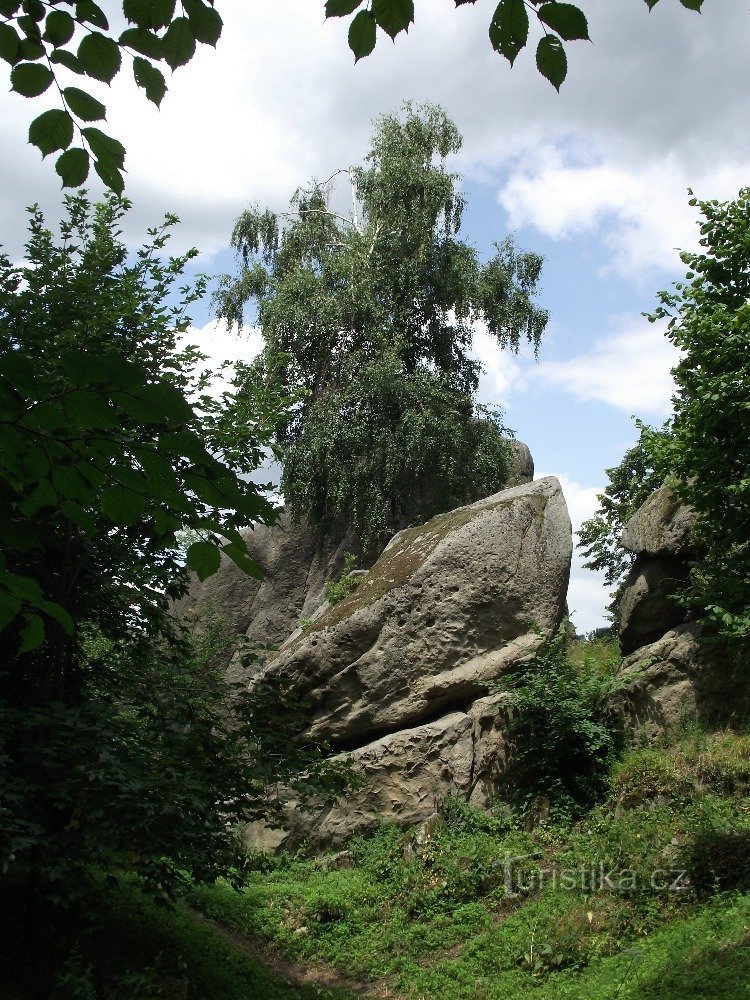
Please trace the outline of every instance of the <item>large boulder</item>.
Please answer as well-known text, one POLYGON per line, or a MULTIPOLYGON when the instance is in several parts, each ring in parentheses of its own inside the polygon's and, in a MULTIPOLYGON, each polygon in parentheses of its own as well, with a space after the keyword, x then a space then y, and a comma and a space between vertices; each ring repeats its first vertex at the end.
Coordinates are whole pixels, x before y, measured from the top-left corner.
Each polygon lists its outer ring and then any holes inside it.
POLYGON ((355 592, 317 617, 304 632, 286 645, 250 682, 282 686, 295 703, 305 705, 305 737, 324 739, 336 750, 345 752, 368 780, 364 790, 354 791, 325 821, 320 816, 312 823, 319 836, 332 842, 369 826, 385 815, 408 823, 431 814, 435 800, 453 793, 485 803, 491 798, 493 768, 503 755, 495 721, 502 715, 500 701, 485 701, 492 683, 529 656, 558 628, 564 614, 572 547, 571 525, 560 484, 552 477, 510 489, 396 534, 355 592))
MULTIPOLYGON (((193 577, 187 594, 176 604, 175 612, 182 617, 201 620, 209 609, 216 611, 236 630, 260 645, 281 645, 304 622, 313 617, 325 602, 325 583, 338 578, 343 570, 345 552, 361 553, 358 539, 348 530, 335 531, 321 539, 317 531, 308 525, 292 523, 288 515, 283 512, 275 526, 257 525, 243 533, 250 553, 263 570, 263 581, 246 576, 229 558, 223 558, 218 572, 203 582, 193 577)), ((534 473, 534 463, 528 447, 520 441, 509 440, 510 453, 507 483, 509 487, 532 482, 534 473)), ((361 555, 359 566, 370 566, 374 558, 361 555)), ((231 674, 235 673, 236 664, 229 669, 231 674)))
POLYGON ((623 653, 628 654, 659 639, 672 628, 684 623, 689 616, 672 598, 687 577, 689 569, 688 561, 692 551, 692 531, 695 520, 694 512, 679 499, 666 484, 653 493, 639 509, 623 529, 622 545, 637 556, 626 580, 620 605, 620 642, 623 653))

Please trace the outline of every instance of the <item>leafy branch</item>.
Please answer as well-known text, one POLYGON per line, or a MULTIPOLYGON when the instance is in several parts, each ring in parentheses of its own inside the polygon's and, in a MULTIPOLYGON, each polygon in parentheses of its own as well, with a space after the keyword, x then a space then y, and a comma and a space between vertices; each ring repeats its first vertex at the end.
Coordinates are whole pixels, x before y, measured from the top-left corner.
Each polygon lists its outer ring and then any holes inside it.
POLYGON ((27 98, 38 98, 55 85, 62 106, 46 110, 33 120, 29 129, 29 142, 38 147, 43 157, 58 152, 55 167, 64 187, 79 187, 88 177, 91 163, 106 187, 122 194, 125 150, 121 142, 90 123, 106 120, 106 107, 85 88, 63 84, 57 77, 61 70, 109 85, 122 68, 122 52, 131 57, 134 82, 158 108, 168 88, 158 63, 164 63, 173 71, 191 60, 199 43, 215 46, 221 34, 222 21, 211 0, 180 0, 178 16, 176 0, 122 0, 122 13, 129 26, 114 38, 105 12, 92 0, 0 0, 0 58, 11 65, 11 90, 27 98), (72 145, 77 128, 81 145, 72 145))
MULTIPOLYGON (((563 41, 589 40, 587 17, 577 5, 557 0, 499 0, 489 25, 489 36, 493 49, 509 61, 512 66, 521 50, 527 45, 530 25, 529 12, 534 15, 543 30, 536 49, 536 62, 538 70, 558 91, 567 76, 567 58, 563 41)), ((375 47, 378 27, 393 40, 402 32, 407 32, 415 17, 414 0, 372 0, 363 8, 364 0, 327 0, 325 7, 326 18, 347 16, 357 11, 349 26, 348 41, 356 61, 371 54, 375 47)), ((703 0, 680 0, 681 5, 698 13, 701 9, 703 0)), ((454 0, 456 8, 477 0, 454 0)), ((659 0, 645 0, 650 11, 659 0)))

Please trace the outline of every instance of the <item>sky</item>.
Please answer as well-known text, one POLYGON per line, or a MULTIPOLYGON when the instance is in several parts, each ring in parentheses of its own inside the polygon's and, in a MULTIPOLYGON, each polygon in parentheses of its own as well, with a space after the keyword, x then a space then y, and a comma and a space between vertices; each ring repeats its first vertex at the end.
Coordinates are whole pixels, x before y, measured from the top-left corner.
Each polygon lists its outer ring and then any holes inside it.
MULTIPOLYGON (((234 267, 229 241, 233 221, 250 202, 283 211, 296 186, 362 160, 376 116, 396 111, 404 100, 442 104, 465 139, 455 163, 467 201, 463 235, 485 257, 510 231, 519 246, 545 255, 538 303, 550 311, 550 320, 537 361, 526 351, 509 356, 478 328, 474 347, 485 365, 479 398, 505 408, 506 422, 532 450, 538 475, 555 474, 562 483, 575 530, 596 508, 596 495, 608 483, 604 469, 616 465, 636 437, 632 416, 657 425, 669 416, 675 354, 661 327, 642 316, 656 305, 656 293, 684 274, 676 249, 697 246, 696 212, 688 204, 688 188, 701 198, 729 198, 750 181, 750 12, 735 0, 705 0, 701 15, 687 10, 676 0, 661 0, 650 13, 642 0, 584 0, 592 42, 568 42, 569 75, 559 94, 535 70, 532 45, 512 67, 492 51, 486 35, 494 0, 454 6, 453 0, 416 0, 416 23, 393 44, 381 33, 374 54, 356 65, 346 43, 347 20, 323 20, 323 0, 215 0, 226 26, 216 50, 202 46, 192 62, 175 73, 160 111, 151 106, 124 71, 101 96, 108 108, 107 127, 128 147, 126 192, 133 202, 124 236, 135 248, 168 211, 182 219, 171 250, 201 249, 197 269, 216 276, 234 267)), ((38 202, 51 222, 60 216, 61 193, 52 163, 25 142, 30 117, 45 109, 45 97, 32 101, 2 91, 3 144, 0 148, 0 242, 15 260, 21 258, 26 223, 25 206, 38 202)), ((193 309, 191 339, 215 360, 252 356, 260 340, 250 328, 239 338, 216 326, 208 302, 193 309)), ((575 554, 568 603, 579 632, 605 624, 606 592, 598 575, 584 569, 575 554)))

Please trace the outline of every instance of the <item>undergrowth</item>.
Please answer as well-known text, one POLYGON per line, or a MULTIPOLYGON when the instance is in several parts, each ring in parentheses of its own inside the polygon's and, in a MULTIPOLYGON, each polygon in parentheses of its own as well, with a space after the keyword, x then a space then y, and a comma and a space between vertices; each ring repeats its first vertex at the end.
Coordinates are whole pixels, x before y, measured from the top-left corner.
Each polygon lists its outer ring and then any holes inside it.
MULTIPOLYGON (((285 854, 252 858, 243 892, 221 882, 194 890, 193 905, 242 934, 264 939, 288 957, 303 962, 324 962, 393 996, 455 1000, 520 1000, 524 998, 586 1000, 672 1000, 746 997, 750 974, 750 736, 740 731, 705 732, 696 726, 684 728, 673 745, 616 752, 616 738, 600 714, 602 691, 613 682, 615 659, 610 642, 567 656, 570 669, 561 667, 558 649, 546 663, 547 678, 557 678, 572 704, 545 745, 567 763, 584 747, 585 794, 575 798, 558 767, 564 808, 531 815, 523 803, 488 814, 474 809, 458 798, 446 800, 439 815, 417 832, 382 826, 372 836, 352 839, 341 852, 318 858, 285 854), (562 735, 565 725, 584 738, 566 746, 562 735)), ((554 682, 545 694, 540 684, 530 700, 534 713, 561 695, 554 682)))

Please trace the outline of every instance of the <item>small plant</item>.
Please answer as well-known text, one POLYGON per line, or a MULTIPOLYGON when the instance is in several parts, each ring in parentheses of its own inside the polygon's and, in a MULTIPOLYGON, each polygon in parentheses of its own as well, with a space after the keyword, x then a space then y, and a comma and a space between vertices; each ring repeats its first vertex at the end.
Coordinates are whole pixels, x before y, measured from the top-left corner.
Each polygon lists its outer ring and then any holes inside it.
POLYGON ((620 802, 632 806, 653 798, 675 796, 686 789, 686 782, 679 774, 673 758, 656 750, 644 748, 632 751, 626 754, 613 770, 611 780, 613 791, 620 802))
POLYGON ((356 566, 357 558, 355 554, 348 552, 344 556, 344 566, 342 574, 337 581, 328 581, 325 586, 326 597, 330 606, 332 606, 342 601, 359 586, 360 578, 351 576, 356 566))
POLYGON ((304 633, 309 630, 313 623, 313 619, 309 617, 304 617, 299 620, 299 626, 304 633))

